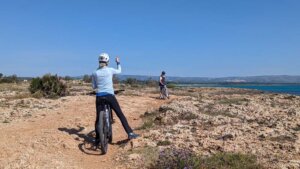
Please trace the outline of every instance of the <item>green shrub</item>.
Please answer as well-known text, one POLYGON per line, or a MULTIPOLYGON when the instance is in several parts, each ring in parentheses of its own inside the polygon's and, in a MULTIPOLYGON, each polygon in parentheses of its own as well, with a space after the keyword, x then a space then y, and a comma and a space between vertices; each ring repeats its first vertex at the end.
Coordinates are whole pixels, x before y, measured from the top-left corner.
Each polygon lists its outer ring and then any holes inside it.
POLYGON ((157 146, 166 146, 171 145, 171 142, 169 140, 165 140, 163 141, 159 141, 157 144, 157 146))
POLYGON ((74 79, 70 76, 65 76, 63 79, 67 81, 73 80, 74 79))
POLYGON ((9 120, 6 119, 2 122, 5 123, 10 123, 9 120))
POLYGON ((143 130, 151 128, 155 125, 153 120, 152 119, 148 119, 145 121, 144 122, 141 126, 136 129, 138 130, 143 130))
POLYGON ((54 98, 64 96, 67 94, 67 86, 62 80, 61 81, 57 75, 46 74, 41 78, 37 77, 32 79, 29 88, 29 90, 33 96, 38 98, 42 96, 49 98, 54 98))
POLYGON ((172 83, 168 84, 167 83, 167 87, 170 89, 176 88, 176 84, 172 83))
POLYGON ((230 105, 228 104, 242 105, 244 103, 246 103, 250 101, 249 99, 245 98, 226 98, 224 99, 219 101, 220 104, 226 104, 230 105))
POLYGON ((124 82, 125 84, 133 86, 131 85, 137 85, 138 84, 138 80, 134 78, 127 78, 124 82))
POLYGON ((144 113, 145 114, 140 117, 143 119, 143 124, 141 126, 136 129, 141 130, 149 129, 155 126, 156 122, 157 117, 158 119, 159 112, 157 111, 155 111, 149 112, 148 111, 144 113))
POLYGON ((191 120, 199 118, 197 117, 199 116, 195 114, 190 112, 191 113, 182 113, 182 115, 180 117, 181 120, 189 120, 187 121, 191 120))
POLYGON ((3 76, 3 73, 0 78, 0 83, 15 83, 19 82, 17 75, 5 76, 3 76))
POLYGON ((157 87, 158 85, 158 81, 154 80, 151 78, 149 78, 149 79, 145 81, 145 85, 149 87, 157 87))
POLYGON ((92 81, 92 77, 89 75, 84 75, 83 77, 83 81, 86 83, 91 83, 92 81))
POLYGON ((258 163, 256 157, 253 155, 237 153, 219 153, 207 158, 203 158, 202 163, 202 168, 210 168, 229 169, 257 169, 264 168, 259 164, 258 163))

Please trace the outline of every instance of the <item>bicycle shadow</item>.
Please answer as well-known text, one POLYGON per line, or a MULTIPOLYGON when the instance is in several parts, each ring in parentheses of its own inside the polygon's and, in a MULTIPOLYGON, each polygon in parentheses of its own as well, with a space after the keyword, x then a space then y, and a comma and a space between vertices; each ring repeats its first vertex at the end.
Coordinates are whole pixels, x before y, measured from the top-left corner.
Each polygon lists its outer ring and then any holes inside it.
MULTIPOLYGON (((80 143, 78 145, 79 150, 84 153, 88 155, 102 155, 99 148, 95 146, 95 131, 93 130, 86 134, 80 133, 86 128, 79 126, 78 125, 78 129, 74 128, 58 128, 59 131, 65 132, 69 134, 70 135, 74 135, 78 136, 74 139, 77 141, 80 141, 80 137, 84 141, 80 143)), ((129 139, 126 139, 111 143, 111 145, 117 145, 121 147, 125 147, 130 141, 129 139)))
POLYGON ((160 96, 149 96, 149 98, 160 100, 164 100, 161 98, 160 97, 160 96))
POLYGON ((74 138, 77 141, 81 141, 79 140, 83 139, 83 142, 79 143, 78 146, 79 150, 84 153, 88 155, 99 155, 99 152, 94 144, 95 133, 94 130, 91 131, 87 134, 80 133, 86 128, 79 126, 77 127, 79 128, 58 128, 59 131, 65 132, 69 134, 70 135, 75 135, 78 137, 74 138))

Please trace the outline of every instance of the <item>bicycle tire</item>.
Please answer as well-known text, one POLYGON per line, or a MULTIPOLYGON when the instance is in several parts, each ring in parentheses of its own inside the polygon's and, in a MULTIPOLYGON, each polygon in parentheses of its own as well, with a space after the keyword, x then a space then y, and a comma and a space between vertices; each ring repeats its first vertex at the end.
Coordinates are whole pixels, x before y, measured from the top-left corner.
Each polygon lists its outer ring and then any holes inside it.
POLYGON ((169 98, 168 90, 165 86, 162 90, 163 98, 169 98))
POLYGON ((109 126, 108 141, 110 143, 112 143, 113 136, 112 129, 113 118, 112 115, 112 111, 109 107, 109 116, 110 120, 108 121, 110 121, 109 126))
POLYGON ((102 147, 100 147, 102 154, 106 154, 108 149, 108 141, 107 132, 108 134, 107 130, 105 116, 104 117, 105 111, 104 112, 103 110, 99 112, 99 119, 97 127, 99 133, 100 145, 102 147))

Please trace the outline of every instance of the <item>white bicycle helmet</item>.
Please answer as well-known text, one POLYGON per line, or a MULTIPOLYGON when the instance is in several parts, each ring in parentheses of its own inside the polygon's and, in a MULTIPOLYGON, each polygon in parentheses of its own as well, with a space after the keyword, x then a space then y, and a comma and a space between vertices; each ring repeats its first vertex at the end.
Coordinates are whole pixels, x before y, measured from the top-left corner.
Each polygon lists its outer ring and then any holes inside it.
POLYGON ((99 62, 106 63, 110 62, 109 61, 109 55, 106 53, 101 53, 99 56, 99 62))

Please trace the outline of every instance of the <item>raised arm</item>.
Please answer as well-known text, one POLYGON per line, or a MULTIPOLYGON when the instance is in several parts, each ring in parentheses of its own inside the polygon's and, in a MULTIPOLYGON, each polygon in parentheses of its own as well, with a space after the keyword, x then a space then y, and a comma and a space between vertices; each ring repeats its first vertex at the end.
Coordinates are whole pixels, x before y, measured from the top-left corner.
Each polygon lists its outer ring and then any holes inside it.
POLYGON ((121 68, 120 61, 119 57, 116 57, 117 69, 112 69, 113 74, 117 74, 121 73, 122 69, 121 68))

